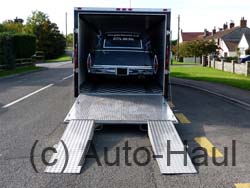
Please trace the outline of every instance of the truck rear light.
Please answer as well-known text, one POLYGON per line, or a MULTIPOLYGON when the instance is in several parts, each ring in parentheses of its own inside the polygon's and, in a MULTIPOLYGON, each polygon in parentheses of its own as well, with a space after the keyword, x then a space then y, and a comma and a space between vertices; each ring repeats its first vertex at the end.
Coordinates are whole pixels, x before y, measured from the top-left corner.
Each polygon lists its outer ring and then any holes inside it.
POLYGON ((75 47, 74 54, 74 68, 77 69, 78 67, 78 47, 75 47))
POLYGON ((154 58, 154 65, 153 63, 154 74, 156 74, 158 70, 158 65, 159 67, 157 55, 155 55, 154 58))
POLYGON ((87 67, 89 73, 90 71, 90 67, 91 69, 92 63, 91 54, 89 54, 87 60, 87 67))
POLYGON ((129 9, 125 8, 116 8, 116 11, 133 11, 133 9, 131 8, 127 8, 129 9))
POLYGON ((166 50, 166 54, 165 65, 165 69, 168 70, 169 68, 169 62, 170 58, 169 55, 170 55, 169 51, 169 47, 167 47, 166 50))

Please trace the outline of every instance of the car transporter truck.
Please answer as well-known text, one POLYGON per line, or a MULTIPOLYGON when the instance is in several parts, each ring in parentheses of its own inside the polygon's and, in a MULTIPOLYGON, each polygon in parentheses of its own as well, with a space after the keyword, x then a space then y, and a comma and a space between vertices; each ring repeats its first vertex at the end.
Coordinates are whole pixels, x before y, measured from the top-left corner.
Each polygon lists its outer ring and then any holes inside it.
POLYGON ((88 151, 89 143, 92 139, 97 126, 105 126, 106 124, 125 125, 147 125, 148 136, 155 156, 161 156, 156 159, 162 174, 174 174, 197 173, 188 154, 184 155, 179 153, 186 150, 175 128, 174 124, 178 122, 167 102, 169 95, 170 80, 171 33, 170 27, 171 13, 170 9, 143 9, 121 8, 87 8, 77 7, 74 12, 74 95, 76 98, 75 102, 64 120, 67 124, 66 130, 57 146, 57 153, 52 154, 51 161, 58 160, 55 165, 46 167, 45 172, 50 173, 80 173, 82 166, 81 162, 88 151), (169 162, 169 149, 171 149, 171 161, 169 162), (68 149, 65 153, 65 145, 68 149))

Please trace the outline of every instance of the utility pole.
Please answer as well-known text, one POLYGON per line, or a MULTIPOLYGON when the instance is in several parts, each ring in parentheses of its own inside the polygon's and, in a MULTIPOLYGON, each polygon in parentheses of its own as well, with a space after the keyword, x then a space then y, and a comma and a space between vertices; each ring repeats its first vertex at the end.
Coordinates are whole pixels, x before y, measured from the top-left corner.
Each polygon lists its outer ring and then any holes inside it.
POLYGON ((178 32, 177 45, 177 61, 179 61, 179 56, 180 42, 180 15, 178 15, 178 32))
POLYGON ((131 1, 133 0, 129 0, 130 2, 129 8, 133 8, 131 6, 132 2, 131 1))
POLYGON ((67 37, 67 13, 66 11, 65 18, 65 23, 66 31, 65 29, 66 33, 66 48, 68 46, 67 37))

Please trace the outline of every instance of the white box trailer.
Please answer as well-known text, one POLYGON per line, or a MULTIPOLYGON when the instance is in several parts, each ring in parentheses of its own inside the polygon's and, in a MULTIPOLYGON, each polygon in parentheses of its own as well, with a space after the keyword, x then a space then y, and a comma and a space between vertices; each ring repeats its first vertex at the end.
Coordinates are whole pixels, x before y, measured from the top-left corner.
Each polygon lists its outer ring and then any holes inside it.
POLYGON ((121 8, 108 9, 86 8, 82 9, 80 8, 75 11, 75 33, 74 37, 75 61, 75 97, 83 93, 81 89, 88 80, 87 73, 87 58, 89 53, 95 46, 95 39, 99 32, 99 31, 106 32, 121 30, 143 33, 147 33, 150 39, 152 47, 155 51, 158 57, 159 65, 159 69, 156 82, 161 88, 161 93, 166 99, 168 96, 169 71, 170 53, 170 23, 171 15, 169 9, 119 9, 121 8))
POLYGON ((171 13, 170 9, 143 9, 121 8, 85 8, 79 7, 74 9, 74 94, 77 99, 65 119, 68 124, 62 139, 65 145, 60 142, 58 146, 59 153, 53 155, 51 160, 59 159, 55 166, 47 167, 46 172, 55 173, 80 173, 81 167, 78 163, 83 160, 88 148, 88 141, 92 139, 96 125, 114 124, 118 124, 140 125, 144 124, 148 125, 148 132, 149 136, 155 156, 162 156, 157 159, 160 169, 163 174, 189 173, 195 173, 196 171, 188 155, 186 163, 184 165, 184 155, 177 154, 173 154, 172 163, 170 166, 167 162, 167 144, 169 140, 173 143, 170 144, 172 151, 184 151, 185 148, 174 126, 177 121, 167 102, 169 91, 169 69, 171 42, 171 32, 170 27, 171 13), (106 32, 121 31, 142 33, 146 33, 158 58, 158 70, 156 75, 147 79, 136 81, 126 77, 121 80, 114 78, 104 79, 97 77, 88 75, 87 64, 88 54, 95 48, 96 40, 100 32, 106 32), (66 144, 68 150, 69 156, 65 155, 64 148, 66 144), (63 165, 67 157, 68 164, 63 165))

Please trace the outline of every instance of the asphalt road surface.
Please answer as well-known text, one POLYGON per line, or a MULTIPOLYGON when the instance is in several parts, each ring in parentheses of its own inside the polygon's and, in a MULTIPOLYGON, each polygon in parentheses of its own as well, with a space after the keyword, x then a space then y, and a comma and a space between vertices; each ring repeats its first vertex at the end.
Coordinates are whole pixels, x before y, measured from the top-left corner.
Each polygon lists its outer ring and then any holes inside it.
MULTIPOLYGON (((197 166, 198 174, 184 175, 161 175, 156 161, 152 160, 145 166, 138 166, 132 156, 137 147, 145 147, 152 151, 151 146, 146 132, 141 132, 137 126, 106 126, 103 130, 95 132, 93 143, 101 163, 100 167, 94 158, 87 158, 80 175, 62 174, 47 174, 43 173, 45 166, 41 160, 41 152, 43 148, 55 145, 59 140, 66 127, 63 120, 74 102, 73 94, 72 63, 65 64, 53 64, 46 70, 15 77, 0 80, 0 188, 6 188, 27 187, 31 188, 42 187, 60 188, 87 187, 117 187, 121 188, 136 187, 160 188, 181 187, 234 187, 238 183, 250 183, 250 112, 240 107, 209 94, 195 90, 177 86, 173 86, 173 96, 174 112, 185 116, 186 120, 176 126, 182 140, 187 140, 191 157, 195 157, 197 153, 191 153, 199 146, 194 138, 203 137, 210 141, 224 156, 216 159, 218 163, 228 157, 228 165, 220 166, 214 164, 211 157, 208 157, 208 165, 197 166), (34 155, 34 159, 38 172, 37 174, 32 167, 30 160, 31 149, 36 140, 40 141, 34 155), (115 160, 118 149, 120 158, 118 166, 109 166, 105 161, 105 146, 108 150, 107 159, 111 162, 115 160), (124 148, 126 140, 132 149, 127 156, 131 166, 126 165, 124 148), (236 141, 236 166, 232 164, 232 140, 236 141), (224 152, 224 147, 228 147, 228 156, 224 152)), ((137 154, 137 159, 141 162, 146 160, 146 154, 142 152, 137 154)), ((94 153, 93 148, 88 154, 94 153)))

